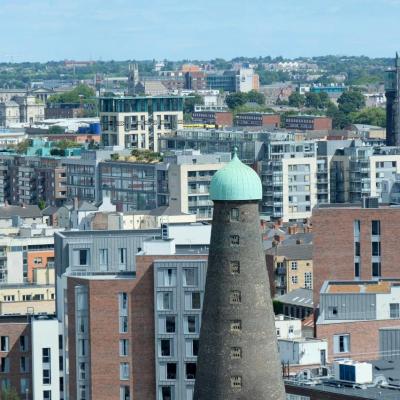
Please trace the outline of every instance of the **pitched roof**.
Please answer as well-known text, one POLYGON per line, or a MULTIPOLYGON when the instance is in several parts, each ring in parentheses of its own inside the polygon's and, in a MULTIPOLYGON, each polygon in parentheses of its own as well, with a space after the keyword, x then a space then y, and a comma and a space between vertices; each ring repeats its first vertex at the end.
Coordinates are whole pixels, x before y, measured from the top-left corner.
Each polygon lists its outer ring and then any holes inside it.
POLYGON ((15 206, 8 205, 0 207, 0 219, 8 219, 14 216, 17 216, 25 218, 42 218, 42 213, 40 209, 37 205, 15 206))
POLYGON ((292 244, 290 245, 280 245, 271 248, 266 251, 266 254, 274 255, 279 256, 283 256, 287 259, 292 260, 311 260, 313 256, 313 244, 292 244))
POLYGON ((286 304, 290 304, 298 306, 313 308, 314 305, 313 300, 313 291, 310 289, 299 288, 301 289, 296 289, 284 295, 277 297, 276 300, 282 303, 286 304))

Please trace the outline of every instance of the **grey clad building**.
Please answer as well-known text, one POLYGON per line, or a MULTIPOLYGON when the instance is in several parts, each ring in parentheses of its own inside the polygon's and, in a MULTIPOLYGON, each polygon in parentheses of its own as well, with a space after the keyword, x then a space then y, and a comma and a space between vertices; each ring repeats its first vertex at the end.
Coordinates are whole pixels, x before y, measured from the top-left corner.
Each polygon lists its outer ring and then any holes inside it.
POLYGON ((285 393, 278 353, 273 311, 269 285, 259 226, 258 204, 262 197, 262 187, 260 179, 255 172, 240 161, 235 153, 230 163, 214 175, 210 187, 211 198, 214 202, 214 211, 202 320, 194 396, 194 400, 225 400, 245 399, 285 400, 285 393))
POLYGON ((388 146, 400 146, 400 73, 400 60, 396 52, 395 64, 395 68, 388 71, 387 72, 385 84, 386 104, 386 141, 388 146))

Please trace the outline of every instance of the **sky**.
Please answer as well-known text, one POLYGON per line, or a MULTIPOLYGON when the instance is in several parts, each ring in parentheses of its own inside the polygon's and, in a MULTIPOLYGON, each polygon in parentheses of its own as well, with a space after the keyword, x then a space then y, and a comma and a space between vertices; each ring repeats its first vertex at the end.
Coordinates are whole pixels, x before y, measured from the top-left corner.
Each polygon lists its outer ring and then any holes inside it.
POLYGON ((400 0, 0 0, 0 61, 42 61, 72 59, 79 60, 89 60, 166 59, 170 60, 193 59, 207 60, 218 57, 229 59, 238 56, 281 56, 289 58, 332 54, 339 55, 365 55, 373 57, 392 57, 400 47, 400 0))

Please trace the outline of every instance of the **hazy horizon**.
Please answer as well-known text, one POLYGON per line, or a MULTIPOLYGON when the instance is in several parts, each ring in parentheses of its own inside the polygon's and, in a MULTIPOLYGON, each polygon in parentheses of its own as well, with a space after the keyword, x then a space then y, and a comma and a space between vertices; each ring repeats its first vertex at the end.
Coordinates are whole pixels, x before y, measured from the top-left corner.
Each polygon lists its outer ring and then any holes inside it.
POLYGON ((171 60, 207 60, 215 58, 231 59, 235 57, 281 56, 285 58, 310 57, 325 54, 335 54, 347 56, 393 57, 396 50, 396 38, 400 37, 400 26, 398 19, 400 12, 400 0, 302 0, 250 0, 245 3, 233 0, 203 0, 201 4, 184 2, 177 0, 156 0, 146 3, 136 0, 111 0, 107 2, 96 0, 0 0, 0 62, 41 62, 70 59, 82 60, 111 61, 166 59, 171 60))

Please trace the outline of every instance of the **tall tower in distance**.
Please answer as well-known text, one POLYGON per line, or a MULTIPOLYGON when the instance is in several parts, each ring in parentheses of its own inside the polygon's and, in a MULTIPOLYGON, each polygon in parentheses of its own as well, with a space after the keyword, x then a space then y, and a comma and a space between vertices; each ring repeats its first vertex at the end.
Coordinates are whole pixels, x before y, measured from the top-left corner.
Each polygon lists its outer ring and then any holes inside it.
POLYGON ((390 146, 400 146, 400 89, 400 60, 397 52, 396 54, 395 61, 395 68, 387 71, 385 84, 386 104, 386 143, 390 146))
POLYGON ((136 85, 138 84, 139 80, 139 75, 138 64, 136 63, 132 63, 134 64, 129 64, 128 69, 128 95, 130 96, 134 96, 135 94, 136 85))
POLYGON ((194 400, 285 400, 285 393, 278 351, 273 310, 264 252, 262 246, 258 205, 262 195, 262 187, 260 179, 254 170, 242 163, 237 156, 236 147, 232 159, 223 169, 215 174, 211 182, 210 195, 214 203, 214 210, 202 320, 194 396, 194 400))

